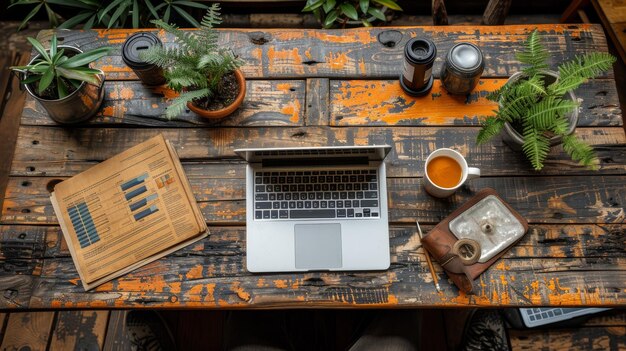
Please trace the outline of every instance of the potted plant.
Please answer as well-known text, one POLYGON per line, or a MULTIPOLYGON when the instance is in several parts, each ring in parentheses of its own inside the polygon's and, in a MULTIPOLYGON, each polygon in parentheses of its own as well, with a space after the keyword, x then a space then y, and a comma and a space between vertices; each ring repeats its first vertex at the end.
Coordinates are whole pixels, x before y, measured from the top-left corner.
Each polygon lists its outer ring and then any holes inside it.
POLYGON ((388 9, 402 11, 402 8, 393 0, 308 0, 301 12, 312 12, 324 28, 331 28, 336 25, 340 25, 343 29, 347 25, 362 25, 370 27, 375 20, 386 21, 385 11, 388 9))
POLYGON ((147 62, 155 64, 163 68, 168 87, 180 94, 166 109, 166 116, 170 119, 182 113, 186 105, 194 112, 203 117, 212 119, 225 117, 235 111, 242 104, 246 90, 246 86, 244 76, 238 68, 244 63, 231 50, 218 45, 218 33, 212 28, 221 22, 219 10, 219 4, 213 4, 208 10, 201 23, 199 30, 194 32, 185 32, 160 20, 151 21, 158 27, 173 35, 177 47, 167 47, 155 46, 144 51, 140 57, 147 62))
POLYGON ((25 66, 14 66, 10 68, 20 73, 22 81, 28 93, 41 103, 53 120, 60 123, 76 123, 84 121, 96 113, 104 98, 104 74, 101 70, 89 68, 90 63, 108 54, 113 49, 107 46, 84 52, 77 48, 65 45, 58 45, 56 35, 53 35, 50 42, 50 47, 46 50, 40 42, 33 38, 27 38, 38 54, 25 66))
POLYGON ((597 169, 597 160, 592 148, 573 134, 577 124, 579 103, 573 91, 583 83, 604 71, 609 70, 616 58, 607 53, 589 53, 559 65, 558 72, 549 71, 547 61, 549 54, 540 41, 539 35, 535 29, 528 37, 524 46, 524 50, 516 55, 517 59, 526 66, 522 71, 512 75, 504 86, 486 97, 500 104, 495 116, 488 117, 482 123, 482 127, 477 137, 477 143, 481 144, 503 131, 503 140, 514 149, 523 151, 535 170, 541 170, 551 147, 562 143, 564 149, 572 159, 589 168, 597 169))

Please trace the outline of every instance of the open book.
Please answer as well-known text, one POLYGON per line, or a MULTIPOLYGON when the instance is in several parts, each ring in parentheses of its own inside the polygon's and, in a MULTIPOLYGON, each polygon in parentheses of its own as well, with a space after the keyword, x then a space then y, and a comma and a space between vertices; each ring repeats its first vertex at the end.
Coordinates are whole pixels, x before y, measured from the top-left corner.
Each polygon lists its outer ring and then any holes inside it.
POLYGON ((115 156, 75 176, 56 185, 51 200, 65 239, 85 290, 93 288, 175 251, 208 235, 207 226, 196 202, 175 150, 162 135, 158 135, 115 156))

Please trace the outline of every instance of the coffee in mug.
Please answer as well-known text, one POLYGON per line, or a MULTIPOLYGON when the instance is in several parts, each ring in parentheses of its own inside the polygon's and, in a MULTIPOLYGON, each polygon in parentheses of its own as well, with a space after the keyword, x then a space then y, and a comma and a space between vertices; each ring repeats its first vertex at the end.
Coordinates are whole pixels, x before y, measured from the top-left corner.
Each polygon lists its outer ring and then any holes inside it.
POLYGON ((427 192, 431 195, 436 197, 443 198, 452 195, 466 180, 476 178, 480 176, 480 171, 478 168, 468 167, 467 162, 461 154, 454 150, 446 148, 436 149, 426 160, 425 168, 424 185, 427 192))

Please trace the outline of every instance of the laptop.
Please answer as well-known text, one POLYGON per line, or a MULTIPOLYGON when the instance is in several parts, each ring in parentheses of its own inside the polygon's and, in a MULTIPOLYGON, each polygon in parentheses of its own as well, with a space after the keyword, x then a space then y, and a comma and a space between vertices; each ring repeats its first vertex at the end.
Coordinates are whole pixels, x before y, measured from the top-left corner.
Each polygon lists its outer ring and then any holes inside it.
POLYGON ((388 145, 375 146, 352 146, 238 149, 236 153, 248 162, 246 176, 247 268, 251 272, 382 270, 388 268, 390 263, 386 176, 384 159, 391 149, 388 145))

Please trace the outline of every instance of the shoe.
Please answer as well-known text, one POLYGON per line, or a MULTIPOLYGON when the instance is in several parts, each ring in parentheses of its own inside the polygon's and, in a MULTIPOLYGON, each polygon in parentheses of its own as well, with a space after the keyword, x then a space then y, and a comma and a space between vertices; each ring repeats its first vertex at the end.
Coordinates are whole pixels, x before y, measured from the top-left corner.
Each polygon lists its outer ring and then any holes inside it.
POLYGON ((172 334, 166 323, 158 312, 147 310, 135 310, 127 313, 125 320, 125 329, 131 345, 131 350, 136 351, 175 351, 176 349, 172 334))

